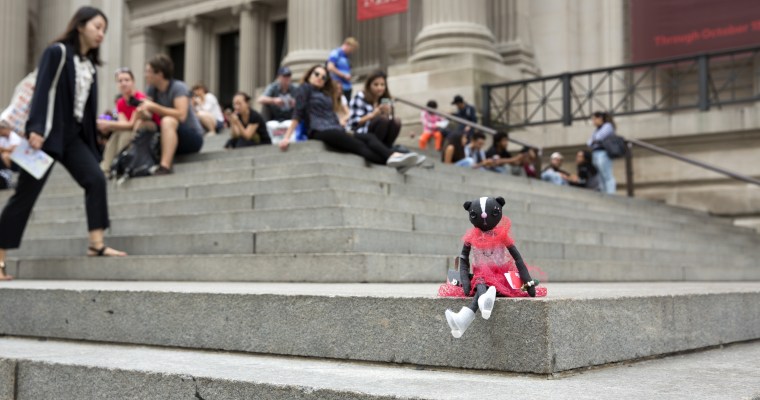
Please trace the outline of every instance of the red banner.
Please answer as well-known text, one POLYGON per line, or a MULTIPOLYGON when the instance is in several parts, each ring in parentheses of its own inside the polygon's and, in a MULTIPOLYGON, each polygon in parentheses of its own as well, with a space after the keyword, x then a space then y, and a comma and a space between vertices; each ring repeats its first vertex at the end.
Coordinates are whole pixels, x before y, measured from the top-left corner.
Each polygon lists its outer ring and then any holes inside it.
POLYGON ((362 21, 394 14, 405 12, 408 10, 408 0, 357 0, 357 20, 362 21))
POLYGON ((760 44, 760 7, 757 0, 631 0, 631 15, 632 61, 637 62, 747 46, 760 44))

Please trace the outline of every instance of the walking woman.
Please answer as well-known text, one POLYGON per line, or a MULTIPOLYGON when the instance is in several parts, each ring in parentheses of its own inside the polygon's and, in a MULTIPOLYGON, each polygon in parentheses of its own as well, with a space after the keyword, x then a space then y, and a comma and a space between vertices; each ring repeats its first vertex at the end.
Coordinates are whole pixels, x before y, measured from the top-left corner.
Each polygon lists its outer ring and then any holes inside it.
MULTIPOLYGON (((30 147, 44 151, 65 167, 76 181, 85 191, 85 203, 89 234, 89 247, 87 253, 91 256, 124 256, 126 253, 107 247, 103 240, 104 229, 109 228, 109 220, 106 193, 106 179, 99 166, 100 156, 96 143, 97 87, 95 66, 100 65, 99 48, 104 38, 108 22, 102 11, 92 7, 82 7, 74 15, 68 25, 64 34, 43 52, 38 68, 38 74, 26 129, 30 147), (65 60, 57 85, 52 87, 61 60, 65 55, 65 60)), ((6 249, 18 248, 33 206, 50 174, 50 170, 39 181, 22 169, 15 193, 8 201, 0 217, 0 280, 12 279, 5 272, 6 249)))
POLYGON ((341 104, 336 99, 335 93, 338 89, 332 82, 330 77, 323 65, 315 65, 307 71, 296 96, 296 106, 291 124, 279 146, 282 151, 287 150, 290 139, 295 129, 301 121, 305 121, 307 135, 309 139, 319 140, 336 149, 359 155, 371 163, 390 166, 398 169, 402 173, 424 161, 425 157, 414 153, 400 153, 394 152, 387 147, 374 135, 358 135, 352 136, 347 134, 339 122, 336 113, 341 104))
POLYGON ((605 112, 596 112, 592 114, 592 123, 596 128, 591 137, 587 143, 592 151, 592 163, 597 170, 599 175, 600 189, 602 193, 614 194, 616 191, 616 181, 613 174, 612 161, 601 143, 608 137, 615 134, 615 124, 610 114, 605 112))

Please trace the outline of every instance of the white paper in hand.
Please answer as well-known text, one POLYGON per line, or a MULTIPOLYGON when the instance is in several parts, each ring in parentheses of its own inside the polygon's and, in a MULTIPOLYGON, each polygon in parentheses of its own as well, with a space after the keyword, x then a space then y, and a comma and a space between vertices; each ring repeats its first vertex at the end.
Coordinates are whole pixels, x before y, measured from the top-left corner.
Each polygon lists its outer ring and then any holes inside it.
POLYGON ((30 147, 27 140, 23 140, 14 150, 11 154, 11 160, 38 180, 42 178, 54 162, 53 158, 41 150, 36 150, 30 147))

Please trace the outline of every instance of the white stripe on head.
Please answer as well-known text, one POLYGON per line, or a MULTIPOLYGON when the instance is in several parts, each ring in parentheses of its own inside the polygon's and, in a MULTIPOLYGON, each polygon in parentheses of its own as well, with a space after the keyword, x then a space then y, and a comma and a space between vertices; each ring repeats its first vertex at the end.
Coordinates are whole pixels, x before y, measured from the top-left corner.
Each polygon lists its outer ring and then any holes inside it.
POLYGON ((486 212, 486 204, 488 197, 481 197, 480 200, 481 210, 482 212, 486 212))

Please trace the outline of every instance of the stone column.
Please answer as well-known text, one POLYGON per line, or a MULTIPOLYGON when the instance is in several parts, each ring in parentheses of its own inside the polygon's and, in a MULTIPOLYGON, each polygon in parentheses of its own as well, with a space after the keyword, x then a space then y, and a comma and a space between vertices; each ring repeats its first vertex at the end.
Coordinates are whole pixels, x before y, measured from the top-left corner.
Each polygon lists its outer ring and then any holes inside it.
POLYGON ((272 48, 267 45, 270 41, 269 6, 259 2, 247 2, 233 9, 233 14, 239 13, 240 23, 239 35, 240 39, 239 58, 239 89, 253 96, 257 88, 262 86, 272 79, 274 72, 270 66, 271 57, 268 53, 272 48))
POLYGON ((323 0, 319 1, 307 0, 290 0, 288 4, 288 53, 282 64, 290 66, 294 74, 294 79, 300 79, 302 73, 314 64, 322 64, 327 60, 330 50, 341 45, 343 38, 343 18, 344 2, 340 0, 323 0))
POLYGON ((157 33, 152 28, 137 28, 129 31, 129 55, 126 65, 130 66, 134 74, 136 87, 142 91, 146 86, 144 75, 144 71, 148 60, 159 52, 158 37, 157 33))
POLYGON ((206 25, 206 21, 202 18, 196 17, 192 17, 180 22, 180 26, 184 26, 185 30, 185 60, 184 79, 190 88, 197 83, 203 82, 206 61, 208 57, 207 50, 205 45, 206 25))
POLYGON ((28 6, 26 1, 1 1, 0 6, 0 48, 4 50, 3 68, 0 68, 0 99, 3 108, 11 98, 15 86, 32 68, 27 65, 29 44, 27 40, 28 36, 28 6))
POLYGON ((534 54, 530 37, 528 22, 530 18, 530 3, 526 0, 493 0, 491 12, 489 13, 490 27, 495 36, 496 48, 506 65, 516 66, 524 73, 535 75, 539 72, 535 64, 534 54))
MULTIPOLYGON (((253 3, 244 3, 239 9, 240 26, 239 33, 240 42, 239 55, 239 66, 238 70, 239 76, 239 89, 253 96, 256 85, 256 70, 255 66, 257 59, 258 48, 257 21, 253 3)), ((233 10, 234 14, 238 10, 233 10)))
POLYGON ((488 0, 422 0, 423 28, 417 36, 415 42, 415 51, 410 61, 415 62, 454 55, 467 54, 480 55, 496 61, 501 61, 501 57, 496 51, 493 34, 488 28, 488 0))

